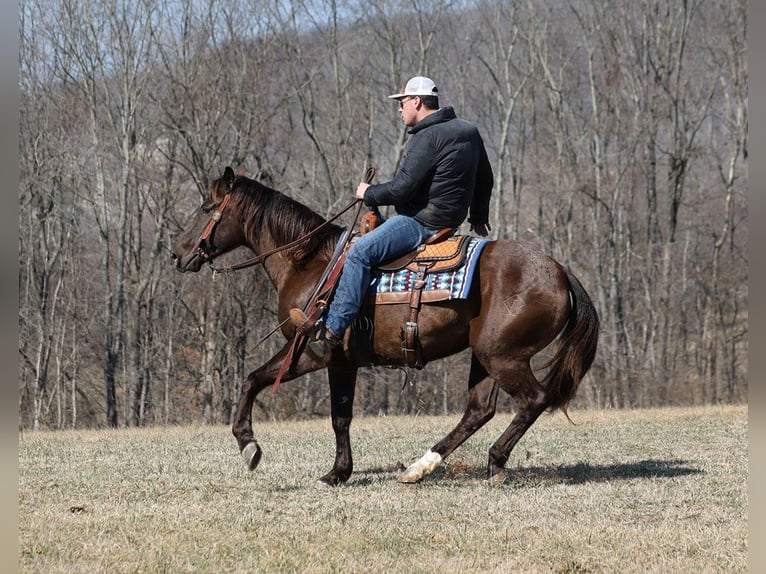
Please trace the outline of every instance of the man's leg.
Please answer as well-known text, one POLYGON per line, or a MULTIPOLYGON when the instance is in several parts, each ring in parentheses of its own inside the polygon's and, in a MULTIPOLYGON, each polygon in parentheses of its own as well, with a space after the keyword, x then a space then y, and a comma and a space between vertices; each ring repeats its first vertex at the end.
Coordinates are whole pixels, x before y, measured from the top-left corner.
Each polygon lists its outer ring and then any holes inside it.
MULTIPOLYGON (((337 288, 324 322, 330 341, 340 339, 359 311, 369 286, 371 269, 380 264, 400 256, 414 249, 435 232, 409 217, 397 215, 388 219, 376 228, 357 239, 355 243, 349 251, 337 288)), ((292 322, 299 322, 302 314, 297 308, 291 311, 292 322)))
POLYGON ((414 249, 436 231, 422 225, 411 217, 397 215, 388 219, 378 227, 359 238, 349 252, 333 299, 327 314, 326 326, 334 335, 341 337, 356 316, 362 304, 370 282, 371 269, 384 262, 400 256, 414 249))

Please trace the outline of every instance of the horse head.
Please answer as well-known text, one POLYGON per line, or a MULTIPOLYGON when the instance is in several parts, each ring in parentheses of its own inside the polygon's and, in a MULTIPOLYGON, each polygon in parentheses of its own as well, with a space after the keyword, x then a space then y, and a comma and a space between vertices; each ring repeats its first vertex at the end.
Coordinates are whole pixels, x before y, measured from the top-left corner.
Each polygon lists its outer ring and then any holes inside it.
POLYGON ((183 272, 190 271, 194 272, 199 271, 204 263, 211 261, 220 255, 246 244, 238 211, 238 198, 235 192, 236 177, 232 168, 227 166, 222 176, 211 183, 209 190, 208 197, 195 213, 191 221, 173 245, 173 258, 177 270, 183 272))

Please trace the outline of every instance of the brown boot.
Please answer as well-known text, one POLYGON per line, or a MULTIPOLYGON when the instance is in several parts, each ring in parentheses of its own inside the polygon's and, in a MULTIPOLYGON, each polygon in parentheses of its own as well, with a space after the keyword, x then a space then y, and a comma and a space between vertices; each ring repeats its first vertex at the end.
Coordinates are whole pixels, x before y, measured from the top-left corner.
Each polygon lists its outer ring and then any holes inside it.
POLYGON ((309 338, 309 344, 312 349, 320 358, 329 353, 342 342, 341 338, 327 328, 322 319, 317 320, 313 325, 309 325, 309 319, 303 310, 297 308, 292 308, 289 312, 289 317, 292 324, 309 338))
POLYGON ((289 318, 291 322, 296 328, 300 332, 308 336, 309 339, 316 340, 318 333, 318 322, 312 325, 309 324, 309 319, 303 310, 296 308, 292 308, 289 312, 289 318))
POLYGON ((342 344, 342 340, 338 337, 329 329, 326 326, 322 320, 317 322, 317 339, 311 339, 308 344, 312 351, 321 359, 322 359, 331 354, 335 348, 342 344))

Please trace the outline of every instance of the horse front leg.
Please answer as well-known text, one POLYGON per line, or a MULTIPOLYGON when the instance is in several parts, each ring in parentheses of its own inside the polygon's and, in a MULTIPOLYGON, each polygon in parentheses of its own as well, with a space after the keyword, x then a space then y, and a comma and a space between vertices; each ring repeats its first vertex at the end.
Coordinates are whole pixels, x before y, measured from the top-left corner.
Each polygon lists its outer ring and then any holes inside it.
MULTIPOLYGON (((254 470, 259 463, 262 455, 261 447, 255 439, 252 427, 252 411, 254 400, 258 393, 274 382, 292 343, 288 342, 281 350, 262 366, 250 373, 244 382, 232 429, 232 433, 237 441, 240 452, 249 470, 254 470)), ((325 362, 318 358, 307 349, 301 356, 294 371, 286 373, 281 381, 288 381, 299 377, 309 372, 317 370, 325 366, 325 362)))
POLYGON ((336 441, 336 454, 333 467, 330 472, 320 478, 320 482, 330 486, 335 486, 345 483, 353 472, 353 465, 349 431, 352 418, 353 405, 357 373, 357 369, 353 367, 340 368, 336 367, 328 367, 328 371, 331 399, 331 418, 336 441))

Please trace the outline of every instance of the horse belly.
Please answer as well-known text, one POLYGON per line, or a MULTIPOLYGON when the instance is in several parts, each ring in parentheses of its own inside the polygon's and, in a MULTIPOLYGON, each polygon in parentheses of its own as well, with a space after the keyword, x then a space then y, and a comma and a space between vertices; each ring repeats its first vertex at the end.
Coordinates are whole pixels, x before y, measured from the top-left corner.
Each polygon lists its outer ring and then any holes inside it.
MULTIPOLYGON (((417 317, 418 339, 421 349, 421 356, 424 363, 454 354, 468 347, 470 324, 471 319, 476 315, 477 305, 470 298, 466 300, 456 300, 422 305, 417 317)), ((410 310, 408 305, 387 305, 376 308, 374 316, 374 326, 373 348, 374 354, 387 364, 403 364, 402 347, 405 327, 410 318, 410 310)))

